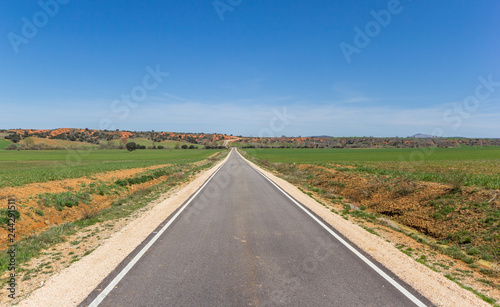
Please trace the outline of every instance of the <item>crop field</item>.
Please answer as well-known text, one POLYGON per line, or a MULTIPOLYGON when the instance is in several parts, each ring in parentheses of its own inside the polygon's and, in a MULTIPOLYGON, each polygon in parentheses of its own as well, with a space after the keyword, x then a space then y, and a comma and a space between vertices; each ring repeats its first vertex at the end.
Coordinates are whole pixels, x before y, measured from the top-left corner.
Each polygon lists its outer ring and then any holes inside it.
POLYGON ((433 148, 411 149, 245 149, 246 152, 257 159, 272 162, 310 164, 321 165, 329 167, 342 165, 348 167, 352 171, 397 177, 403 177, 417 180, 446 183, 459 179, 464 186, 474 186, 492 189, 500 189, 500 147, 492 147, 479 148, 473 147, 462 147, 460 148, 433 148))
POLYGON ((97 173, 125 169, 145 167, 163 164, 179 164, 195 162, 206 158, 221 150, 146 150, 130 152, 123 150, 84 150, 74 151, 70 150, 26 151, 0 151, 0 188, 10 186, 18 186, 30 183, 81 177, 97 173))
POLYGON ((256 158, 273 162, 313 163, 331 162, 379 161, 392 161, 396 162, 411 161, 417 162, 434 161, 452 161, 475 160, 495 160, 500 161, 500 147, 486 147, 482 148, 476 147, 462 147, 458 148, 421 148, 413 149, 409 148, 399 149, 298 149, 291 148, 281 149, 243 149, 256 158))

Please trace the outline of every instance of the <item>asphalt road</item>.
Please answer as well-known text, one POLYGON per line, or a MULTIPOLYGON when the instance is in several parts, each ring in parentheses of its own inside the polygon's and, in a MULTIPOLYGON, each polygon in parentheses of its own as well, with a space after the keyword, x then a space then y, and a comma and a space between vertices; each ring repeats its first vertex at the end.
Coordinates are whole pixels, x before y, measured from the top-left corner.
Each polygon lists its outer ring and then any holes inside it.
MULTIPOLYGON (((161 225, 171 223, 156 241, 130 269, 123 270, 131 259, 136 256, 155 234, 154 233, 131 255, 83 302, 81 306, 87 306, 94 301, 94 306, 102 299, 99 306, 334 306, 415 306, 414 302, 341 243, 236 153, 232 152, 227 162, 175 219, 171 217, 161 225), (110 282, 116 282, 121 277, 120 282, 105 289, 110 282)), ((392 275, 387 273, 418 300, 429 306, 430 302, 392 275)))

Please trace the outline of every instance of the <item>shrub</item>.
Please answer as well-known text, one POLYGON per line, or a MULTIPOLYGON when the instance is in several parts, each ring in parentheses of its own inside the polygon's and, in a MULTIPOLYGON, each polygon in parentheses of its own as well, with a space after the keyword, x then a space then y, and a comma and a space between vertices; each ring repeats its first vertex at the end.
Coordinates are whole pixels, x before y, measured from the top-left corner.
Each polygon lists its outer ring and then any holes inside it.
POLYGON ((52 194, 48 193, 40 195, 39 198, 39 202, 47 206, 54 206, 57 210, 62 211, 66 207, 70 207, 77 206, 81 203, 88 203, 91 199, 90 194, 82 193, 63 192, 61 193, 56 193, 52 194))
POLYGON ((126 180, 116 180, 115 183, 116 184, 120 186, 126 186, 128 185, 128 181, 126 180))
POLYGON ((138 145, 134 142, 128 142, 125 146, 128 151, 131 152, 137 149, 138 149, 138 145))
POLYGON ((464 184, 466 175, 464 173, 458 172, 454 172, 450 174, 449 173, 446 177, 446 181, 451 185, 450 193, 458 193, 462 191, 462 188, 464 184))
POLYGON ((0 209, 0 224, 1 226, 5 226, 9 224, 9 214, 13 214, 15 219, 15 220, 19 220, 20 216, 20 212, 16 210, 9 210, 7 209, 4 208, 0 209))
POLYGON ((7 150, 17 150, 18 148, 19 147, 15 144, 11 144, 9 145, 4 149, 7 150))

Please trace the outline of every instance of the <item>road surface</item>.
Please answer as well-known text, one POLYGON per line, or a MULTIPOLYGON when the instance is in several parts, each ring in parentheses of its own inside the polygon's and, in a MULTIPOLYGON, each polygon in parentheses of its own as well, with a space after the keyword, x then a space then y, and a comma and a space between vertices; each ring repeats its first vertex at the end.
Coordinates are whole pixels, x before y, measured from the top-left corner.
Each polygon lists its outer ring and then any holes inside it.
POLYGON ((431 306, 430 302, 382 268, 389 277, 385 278, 333 236, 328 229, 322 226, 304 210, 252 167, 234 149, 225 164, 206 183, 193 198, 159 226, 157 230, 82 302, 81 306, 296 306, 431 306))

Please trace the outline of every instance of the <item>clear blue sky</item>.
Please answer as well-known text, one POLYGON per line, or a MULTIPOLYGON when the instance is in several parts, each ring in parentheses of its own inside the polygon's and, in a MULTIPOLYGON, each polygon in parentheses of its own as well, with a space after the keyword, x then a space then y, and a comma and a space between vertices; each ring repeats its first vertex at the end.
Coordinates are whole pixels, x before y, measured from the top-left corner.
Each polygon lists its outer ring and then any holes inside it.
MULTIPOLYGON (((36 1, 3 0, 0 5, 0 111, 0 128, 55 128, 62 127, 193 132, 214 132, 249 135, 262 135, 407 136, 418 132, 445 136, 500 137, 500 40, 500 2, 496 0, 480 1, 449 0, 441 1, 407 0, 371 1, 299 0, 141 1, 119 0, 59 1, 67 4, 48 5, 45 12, 36 1), (370 13, 383 11, 380 22, 370 13), (151 71, 159 69, 163 74, 151 77, 151 71), (128 103, 122 95, 132 96, 128 103)), ((57 1, 41 0, 45 4, 57 1)))

